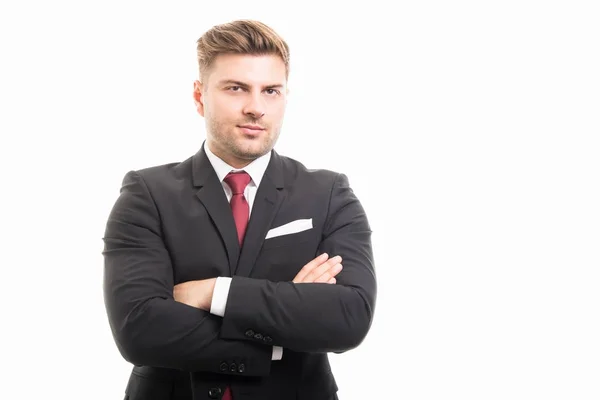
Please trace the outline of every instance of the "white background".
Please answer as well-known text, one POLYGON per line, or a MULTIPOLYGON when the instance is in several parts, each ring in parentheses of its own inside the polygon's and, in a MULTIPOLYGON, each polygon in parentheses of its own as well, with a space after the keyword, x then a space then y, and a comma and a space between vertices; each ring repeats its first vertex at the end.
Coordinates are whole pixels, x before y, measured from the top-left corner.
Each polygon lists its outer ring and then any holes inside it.
POLYGON ((104 223, 127 170, 182 160, 196 152, 204 138, 204 121, 195 113, 191 93, 196 73, 195 40, 212 25, 240 18, 256 18, 271 25, 287 40, 292 50, 291 92, 284 130, 275 150, 300 160, 311 168, 330 168, 347 174, 371 221, 379 285, 377 309, 370 335, 357 350, 330 357, 342 399, 600 399, 600 145, 600 14, 593 1, 442 1, 334 3, 325 1, 288 3, 256 1, 235 2, 201 1, 3 2, 0 10, 2 213, 2 398, 121 399, 131 366, 121 359, 109 332, 102 295, 104 223))

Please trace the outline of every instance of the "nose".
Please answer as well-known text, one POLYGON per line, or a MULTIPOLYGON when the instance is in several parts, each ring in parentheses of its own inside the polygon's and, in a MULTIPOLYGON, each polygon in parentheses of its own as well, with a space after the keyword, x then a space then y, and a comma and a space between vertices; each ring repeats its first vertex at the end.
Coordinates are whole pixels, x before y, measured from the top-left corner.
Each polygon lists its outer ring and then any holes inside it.
POLYGON ((254 94, 249 96, 249 100, 243 110, 244 114, 251 116, 255 119, 258 119, 265 115, 265 106, 264 101, 260 98, 260 94, 254 94))

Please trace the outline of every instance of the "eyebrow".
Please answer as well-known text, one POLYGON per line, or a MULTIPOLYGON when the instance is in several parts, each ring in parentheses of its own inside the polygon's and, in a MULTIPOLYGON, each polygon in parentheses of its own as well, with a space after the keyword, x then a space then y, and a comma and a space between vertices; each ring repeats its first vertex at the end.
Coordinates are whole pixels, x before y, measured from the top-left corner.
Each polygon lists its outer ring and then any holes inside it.
MULTIPOLYGON (((219 82, 220 87, 221 86, 226 85, 233 85, 240 86, 246 88, 250 87, 249 86, 249 85, 243 82, 234 80, 223 80, 219 82)), ((280 89, 284 87, 282 84, 273 84, 271 85, 267 85, 262 88, 264 89, 280 89)))

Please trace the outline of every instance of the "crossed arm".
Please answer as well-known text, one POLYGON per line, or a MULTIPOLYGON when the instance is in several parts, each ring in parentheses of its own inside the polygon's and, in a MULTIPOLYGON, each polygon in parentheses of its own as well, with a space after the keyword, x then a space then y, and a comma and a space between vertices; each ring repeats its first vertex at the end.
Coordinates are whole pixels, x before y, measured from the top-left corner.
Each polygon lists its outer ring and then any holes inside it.
MULTIPOLYGON (((216 315, 224 316, 214 312, 215 306, 215 300, 221 301, 221 299, 215 299, 213 296, 215 288, 217 282, 217 278, 209 278, 209 279, 190 281, 185 282, 175 285, 173 294, 174 300, 216 315)), ((336 280, 335 277, 341 271, 343 267, 341 263, 342 259, 339 255, 329 259, 327 254, 323 253, 305 265, 296 276, 293 280, 293 283, 320 283, 335 284, 336 280)), ((281 359, 283 349, 279 346, 273 346, 273 360, 277 360, 281 359)), ((230 285, 226 285, 225 302, 230 285)), ((225 305, 219 304, 218 310, 224 309, 225 305)), ((230 283, 231 278, 220 278, 229 280, 230 283)))
MULTIPOLYGON (((174 300, 205 311, 210 312, 212 304, 214 289, 217 278, 210 278, 203 280, 198 280, 185 282, 175 285, 173 293, 174 300)), ((295 283, 321 283, 336 284, 335 276, 340 273, 343 267, 341 263, 342 259, 340 255, 328 259, 328 254, 324 253, 308 263, 301 269, 292 282, 295 283)))
POLYGON ((245 363, 245 376, 267 376, 270 370, 273 345, 297 351, 310 352, 345 351, 359 345, 370 327, 375 301, 375 277, 369 238, 370 233, 363 210, 347 185, 345 177, 340 175, 333 188, 330 218, 320 250, 332 254, 345 254, 343 272, 339 259, 322 255, 304 266, 292 282, 278 282, 234 276, 231 283, 226 312, 223 318, 209 313, 215 279, 174 284, 170 258, 162 240, 158 214, 144 181, 137 173, 131 172, 125 176, 121 193, 109 217, 105 237, 105 271, 104 290, 108 319, 118 348, 125 359, 134 364, 178 369, 188 371, 204 371, 228 374, 239 373, 220 369, 223 361, 245 363), (256 331, 269 332, 273 340, 268 346, 247 335, 248 326, 256 331))

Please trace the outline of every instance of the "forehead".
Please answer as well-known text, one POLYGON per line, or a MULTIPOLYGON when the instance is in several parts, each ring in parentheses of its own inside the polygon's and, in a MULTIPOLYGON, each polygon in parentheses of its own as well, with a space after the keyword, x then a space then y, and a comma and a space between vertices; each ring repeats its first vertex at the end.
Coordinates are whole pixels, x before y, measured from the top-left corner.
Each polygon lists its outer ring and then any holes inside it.
POLYGON ((243 82, 252 85, 269 85, 280 84, 284 85, 286 81, 286 68, 282 59, 276 55, 257 55, 221 54, 216 57, 208 73, 211 83, 217 83, 224 80, 233 80, 243 82))

